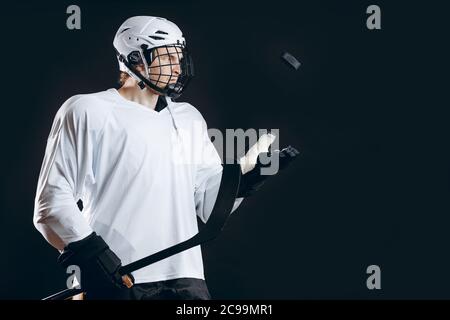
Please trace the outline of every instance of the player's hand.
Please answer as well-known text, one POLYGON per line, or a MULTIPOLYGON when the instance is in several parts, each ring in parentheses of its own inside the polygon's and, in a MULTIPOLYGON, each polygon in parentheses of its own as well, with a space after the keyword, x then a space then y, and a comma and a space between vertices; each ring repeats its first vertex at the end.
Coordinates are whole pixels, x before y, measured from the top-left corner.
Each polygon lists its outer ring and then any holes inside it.
POLYGON ((83 291, 87 291, 87 296, 91 293, 111 293, 118 289, 124 289, 130 286, 130 282, 135 282, 131 275, 123 277, 119 272, 121 265, 121 261, 117 255, 111 250, 102 237, 94 232, 84 239, 69 244, 58 258, 58 262, 66 269, 69 265, 78 265, 81 272, 79 282, 83 291))
POLYGON ((254 167, 249 171, 242 175, 237 197, 247 197, 252 195, 261 188, 265 181, 270 175, 261 175, 261 169, 272 165, 272 161, 274 157, 278 157, 279 161, 279 170, 284 170, 292 161, 296 159, 299 154, 298 150, 291 146, 289 146, 281 150, 276 150, 272 152, 263 152, 258 155, 254 167), (262 156, 270 161, 262 163, 261 158, 262 156))

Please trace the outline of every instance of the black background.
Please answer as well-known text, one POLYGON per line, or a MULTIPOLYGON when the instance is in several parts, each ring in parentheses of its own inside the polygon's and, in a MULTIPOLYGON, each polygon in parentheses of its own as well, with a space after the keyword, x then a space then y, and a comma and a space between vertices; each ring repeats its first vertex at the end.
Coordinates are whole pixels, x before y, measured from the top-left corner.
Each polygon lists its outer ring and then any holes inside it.
POLYGON ((112 42, 116 30, 125 19, 134 15, 157 15, 173 21, 182 29, 194 58, 196 77, 180 101, 188 101, 200 110, 211 128, 279 128, 281 146, 290 144, 302 150, 302 157, 287 170, 272 178, 255 197, 247 199, 231 218, 221 236, 203 248, 207 281, 214 299, 361 299, 450 298, 449 215, 450 178, 448 140, 448 69, 444 63, 448 56, 448 23, 443 2, 379 1, 319 1, 223 2, 151 1, 140 1, 28 3, 22 1, 2 7, 2 127, 2 194, 0 224, 0 299, 38 299, 65 287, 65 274, 56 263, 57 253, 34 228, 32 221, 36 185, 48 135, 55 113, 65 100, 74 94, 96 92, 115 86, 118 73, 112 42), (366 28, 366 7, 377 3, 381 8, 382 29, 371 31, 366 28), (381 290, 368 290, 366 286, 366 267, 373 264, 381 266, 381 290), (68 30, 66 9, 72 3, 81 7, 81 30, 68 30), (303 63, 298 71, 288 67, 279 57, 287 50, 303 63))

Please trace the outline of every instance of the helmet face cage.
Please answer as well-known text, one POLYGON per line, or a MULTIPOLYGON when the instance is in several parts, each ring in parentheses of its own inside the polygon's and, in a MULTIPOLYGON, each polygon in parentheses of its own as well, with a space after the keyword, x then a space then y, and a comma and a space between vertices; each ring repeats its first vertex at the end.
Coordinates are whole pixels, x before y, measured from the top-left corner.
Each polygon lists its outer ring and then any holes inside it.
MULTIPOLYGON (((131 71, 148 86, 155 91, 161 94, 166 95, 172 98, 176 98, 180 96, 182 92, 187 86, 190 80, 194 75, 193 65, 191 57, 187 49, 184 45, 178 43, 173 45, 166 45, 153 48, 147 49, 145 45, 141 47, 141 50, 131 52, 128 56, 128 61, 131 66, 131 71), (139 64, 144 64, 144 71, 140 72, 134 67, 139 64)), ((141 83, 141 88, 144 88, 141 83)))

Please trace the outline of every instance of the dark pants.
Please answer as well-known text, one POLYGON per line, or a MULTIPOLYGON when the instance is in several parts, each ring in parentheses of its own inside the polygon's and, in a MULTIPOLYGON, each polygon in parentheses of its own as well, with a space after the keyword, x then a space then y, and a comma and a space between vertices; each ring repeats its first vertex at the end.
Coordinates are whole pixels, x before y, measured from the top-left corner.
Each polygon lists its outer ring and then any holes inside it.
POLYGON ((178 279, 174 279, 147 283, 135 284, 131 289, 118 289, 112 292, 94 292, 86 294, 86 300, 92 300, 96 299, 109 300, 210 300, 211 298, 205 280, 190 278, 180 278, 178 279))

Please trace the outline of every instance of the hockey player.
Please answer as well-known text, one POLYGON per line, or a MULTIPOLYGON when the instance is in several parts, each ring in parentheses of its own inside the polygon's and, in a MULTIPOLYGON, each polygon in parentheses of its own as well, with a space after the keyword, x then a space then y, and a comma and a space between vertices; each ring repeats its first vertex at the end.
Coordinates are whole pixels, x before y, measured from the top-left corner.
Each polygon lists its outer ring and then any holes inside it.
MULTIPOLYGON (((50 244, 60 251, 58 262, 64 267, 77 264, 81 270, 80 282, 87 299, 211 299, 204 276, 201 248, 197 246, 134 272, 130 276, 135 285, 128 289, 118 271, 122 264, 126 264, 192 237, 198 230, 196 216, 206 223, 216 198, 221 179, 222 166, 220 158, 207 134, 205 120, 197 109, 188 103, 174 101, 185 89, 193 75, 193 64, 182 33, 175 24, 163 18, 146 16, 128 18, 118 29, 113 42, 121 69, 120 88, 89 94, 81 94, 69 98, 57 112, 48 139, 38 183, 35 201, 34 224, 50 244), (200 160, 192 161, 192 155, 201 155, 200 160), (82 201, 82 212, 77 206, 78 199, 82 201)), ((258 174, 258 165, 243 176, 241 188, 233 210, 266 178, 258 174)), ((292 148, 281 152, 283 158, 295 158, 297 151, 292 148)))

